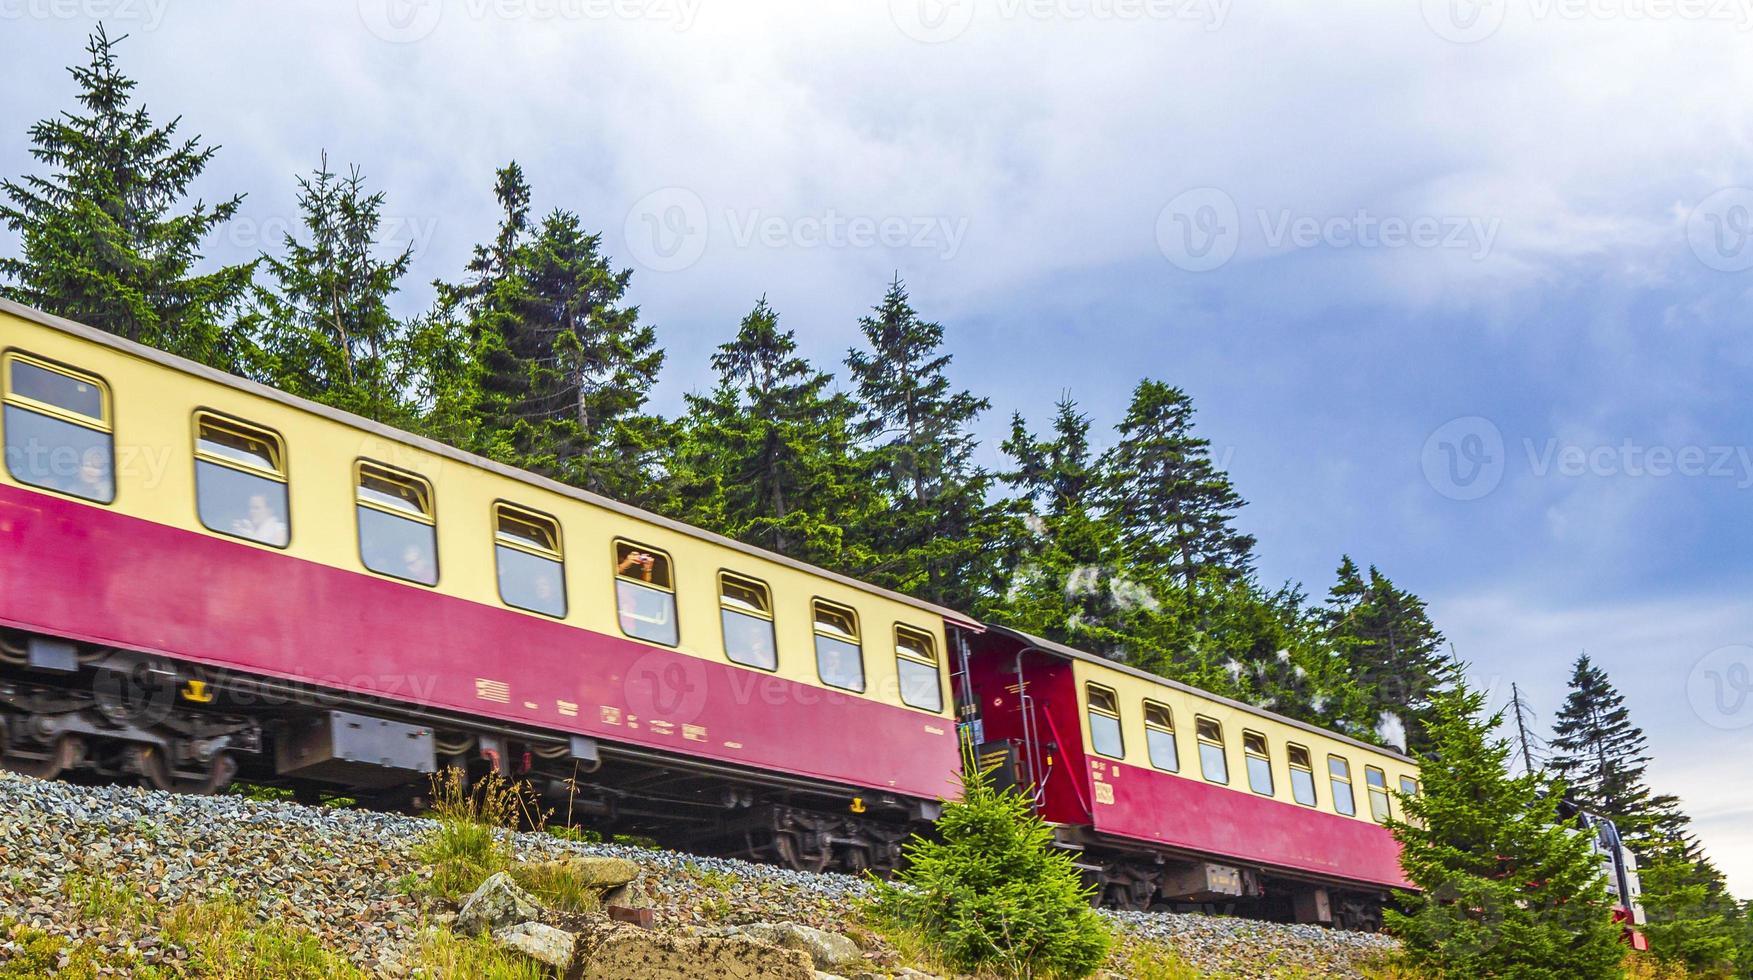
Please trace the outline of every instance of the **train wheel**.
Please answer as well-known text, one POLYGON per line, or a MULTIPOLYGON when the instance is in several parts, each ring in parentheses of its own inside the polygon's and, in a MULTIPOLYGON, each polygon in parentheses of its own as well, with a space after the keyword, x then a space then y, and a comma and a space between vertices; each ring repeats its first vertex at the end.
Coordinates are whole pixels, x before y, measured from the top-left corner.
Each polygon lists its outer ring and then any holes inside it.
POLYGON ((204 796, 214 794, 229 785, 236 771, 236 763, 228 753, 220 753, 210 760, 205 775, 197 778, 179 778, 172 773, 161 749, 151 745, 133 745, 126 749, 129 767, 141 777, 143 785, 162 791, 204 796))
POLYGON ((0 768, 18 774, 43 779, 54 779, 83 760, 85 752, 84 741, 76 736, 67 735, 57 739, 47 758, 40 760, 18 758, 13 755, 4 730, 4 726, 0 724, 0 768))

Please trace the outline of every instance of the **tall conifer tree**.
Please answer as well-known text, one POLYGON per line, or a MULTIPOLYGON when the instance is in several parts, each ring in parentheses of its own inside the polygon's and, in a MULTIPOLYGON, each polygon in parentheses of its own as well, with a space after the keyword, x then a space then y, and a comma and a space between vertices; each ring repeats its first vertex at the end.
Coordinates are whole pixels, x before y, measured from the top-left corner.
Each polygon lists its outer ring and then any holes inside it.
POLYGON ((830 568, 845 567, 845 534, 861 520, 868 495, 861 490, 852 454, 852 428, 857 407, 848 396, 832 390, 833 375, 815 369, 797 353, 794 333, 779 329, 777 314, 763 297, 742 321, 736 337, 718 348, 711 361, 720 378, 710 395, 688 397, 690 409, 677 477, 687 517, 731 536, 830 568))
POLYGON ((976 443, 971 424, 990 404, 966 391, 953 390, 947 372, 951 359, 943 350, 943 327, 921 318, 911 306, 904 286, 897 276, 880 304, 859 322, 868 350, 851 349, 846 360, 864 414, 857 431, 865 447, 862 455, 872 486, 889 501, 888 511, 875 513, 859 537, 871 556, 864 573, 878 583, 953 607, 972 608, 994 577, 993 558, 997 535, 996 518, 985 496, 992 478, 972 461, 976 443))
POLYGON ((515 162, 499 172, 496 191, 504 215, 494 241, 477 247, 464 284, 441 287, 441 305, 459 310, 472 345, 479 394, 477 448, 494 458, 615 498, 639 504, 656 504, 662 497, 656 462, 671 442, 669 426, 643 411, 664 359, 651 326, 639 323, 637 308, 624 303, 632 270, 615 271, 600 250, 600 235, 586 233, 577 215, 557 209, 536 225, 529 220, 530 188, 515 162))
POLYGON ((1648 855, 1661 836, 1660 826, 1673 823, 1679 802, 1672 796, 1653 796, 1644 779, 1649 759, 1646 735, 1631 721, 1627 705, 1604 671, 1583 654, 1574 662, 1569 693, 1555 720, 1551 764, 1555 773, 1564 778, 1573 797, 1588 810, 1613 819, 1625 839, 1641 855, 1648 855))
POLYGON ((88 64, 69 69, 78 84, 81 109, 37 122, 31 127, 32 155, 52 173, 1 182, 8 203, 0 206, 0 218, 22 237, 22 257, 0 259, 0 274, 12 282, 1 291, 9 298, 122 336, 228 370, 240 370, 250 347, 236 323, 252 277, 253 265, 229 266, 197 274, 203 241, 237 213, 241 194, 209 207, 199 200, 185 206, 188 190, 211 161, 217 147, 202 147, 199 135, 182 141, 177 134, 180 117, 161 125, 133 103, 136 82, 120 72, 112 40, 101 25, 87 40, 88 64))
POLYGON ((1125 418, 1118 427, 1119 441, 1104 457, 1104 502, 1109 515, 1120 525, 1128 551, 1139 563, 1162 568, 1176 580, 1184 592, 1192 593, 1207 572, 1214 572, 1225 582, 1249 576, 1255 539, 1233 528, 1234 517, 1244 503, 1226 475, 1212 460, 1209 441, 1194 434, 1192 402, 1186 391, 1147 379, 1138 385, 1125 418))
POLYGON ((1539 774, 1509 776, 1509 743, 1494 736, 1503 716, 1484 716, 1484 696, 1459 685, 1435 695, 1430 729, 1432 749, 1422 770, 1423 795, 1400 798, 1404 819, 1390 824, 1402 846, 1401 867, 1420 891, 1402 898, 1406 912, 1388 911, 1387 922, 1415 964, 1444 977, 1516 977, 1528 980, 1618 980, 1623 952, 1610 912, 1600 864, 1587 839, 1558 817, 1558 790, 1539 774))
POLYGON ((410 380, 405 328, 387 306, 412 260, 413 244, 387 256, 379 256, 384 194, 365 192, 363 177, 356 166, 343 177, 328 169, 327 154, 312 175, 298 179, 305 240, 288 233, 283 244, 284 257, 264 259, 275 287, 258 289, 264 379, 275 387, 383 422, 407 425, 413 416, 403 391, 410 380))
POLYGON ((1362 714, 1350 722, 1384 730, 1403 729, 1408 744, 1399 747, 1417 749, 1426 746, 1424 731, 1435 692, 1452 679, 1453 665, 1443 650, 1443 637, 1428 616, 1424 602, 1412 593, 1402 590, 1372 565, 1365 576, 1349 556, 1343 556, 1335 575, 1336 580, 1317 618, 1326 638, 1344 659, 1365 700, 1348 708, 1362 714))

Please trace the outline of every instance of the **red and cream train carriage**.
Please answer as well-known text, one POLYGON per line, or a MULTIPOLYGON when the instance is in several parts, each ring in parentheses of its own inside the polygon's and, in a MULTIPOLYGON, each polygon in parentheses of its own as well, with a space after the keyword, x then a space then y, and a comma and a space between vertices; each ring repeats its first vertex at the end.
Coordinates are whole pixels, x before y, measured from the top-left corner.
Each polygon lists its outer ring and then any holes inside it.
POLYGON ((1397 790, 1416 790, 1416 768, 1404 757, 787 559, 21 307, 0 301, 0 380, 6 465, 0 473, 0 764, 44 777, 79 768, 181 790, 212 791, 237 778, 393 800, 416 792, 437 765, 494 768, 545 788, 559 812, 683 845, 812 867, 892 868, 907 833, 926 827, 962 761, 957 727, 1006 758, 1115 905, 1218 903, 1280 917, 1366 922, 1371 901, 1401 881, 1395 845, 1379 823, 1397 790))

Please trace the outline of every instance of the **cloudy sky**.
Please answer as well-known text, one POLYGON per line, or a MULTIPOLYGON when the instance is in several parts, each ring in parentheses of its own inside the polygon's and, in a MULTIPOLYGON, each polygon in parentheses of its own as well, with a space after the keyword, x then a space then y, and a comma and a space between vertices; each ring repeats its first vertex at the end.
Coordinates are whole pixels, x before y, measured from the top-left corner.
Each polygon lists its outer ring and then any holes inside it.
POLYGON ((634 274, 632 293, 672 354, 659 404, 670 411, 707 380, 706 356, 763 293, 818 361, 836 363, 892 273, 905 277, 922 312, 946 324, 958 381, 991 398, 987 457, 1012 410, 1041 421, 1066 389, 1106 428, 1143 375, 1185 386, 1246 499, 1264 576, 1324 589, 1342 552, 1428 597, 1440 625, 1495 693, 1516 681, 1549 721, 1579 651, 1607 665, 1651 739, 1655 787, 1683 795, 1711 851, 1743 895, 1753 895, 1753 520, 1753 355, 1747 311, 1753 275, 1753 0, 1405 0, 1311 5, 1248 0, 817 0, 786 4, 698 0, 339 0, 330 4, 167 0, 0 0, 0 59, 10 67, 0 106, 0 173, 28 172, 26 125, 71 103, 70 64, 98 18, 131 37, 120 52, 148 107, 223 146, 199 189, 210 199, 247 191, 245 207, 210 250, 225 259, 272 248, 294 217, 294 179, 327 152, 388 193, 391 237, 417 249, 403 308, 414 313, 491 230, 493 168, 518 159, 534 185, 538 207, 576 210, 634 274))

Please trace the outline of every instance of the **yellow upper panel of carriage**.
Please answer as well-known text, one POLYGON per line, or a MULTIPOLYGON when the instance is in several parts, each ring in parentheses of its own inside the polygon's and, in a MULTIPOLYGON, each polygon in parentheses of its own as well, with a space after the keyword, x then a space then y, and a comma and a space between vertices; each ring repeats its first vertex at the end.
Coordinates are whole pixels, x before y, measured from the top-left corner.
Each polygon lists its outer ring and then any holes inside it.
MULTIPOLYGON (((277 463, 287 488, 286 554, 365 575, 356 507, 418 516, 420 483, 431 489, 425 505, 437 531, 436 592, 536 616, 505 603, 499 589, 495 542, 537 556, 543 555, 542 517, 553 518, 563 559, 566 613, 564 623, 619 637, 625 622, 617 613, 617 541, 668 560, 676 638, 673 650, 727 663, 721 615, 721 572, 767 587, 779 677, 823 687, 817 664, 817 600, 855 611, 865 688, 851 695, 948 718, 951 711, 943 617, 963 617, 528 474, 134 345, 0 300, 0 350, 66 366, 100 381, 107 391, 114 440, 115 510, 148 520, 257 547, 270 547, 207 528, 196 510, 196 464, 201 417, 244 424, 244 434, 228 433, 232 445, 205 442, 200 457, 249 471, 249 432, 269 437, 256 456, 277 463), (897 628, 929 637, 935 648, 941 708, 903 705, 896 645, 897 628), (360 491, 362 468, 392 480, 360 491), (401 501, 393 479, 398 473, 417 478, 401 501)), ((922 701, 917 657, 907 657, 915 701, 922 701)), ((22 486, 9 464, 0 481, 22 486)))
POLYGON ((1090 759, 1114 758, 1129 765, 1169 772, 1170 754, 1151 752, 1152 729, 1160 746, 1166 729, 1173 736, 1175 776, 1222 785, 1232 791, 1263 796, 1305 806, 1312 795, 1314 809, 1364 820, 1377 820, 1386 807, 1396 816, 1402 815, 1393 793, 1416 786, 1418 767, 1411 759, 1321 729, 1082 654, 1072 659, 1086 752, 1090 759), (1090 713, 1111 717, 1117 706, 1122 744, 1118 757, 1097 751, 1090 713), (1207 773, 1201 746, 1222 750, 1224 782, 1207 773), (1306 772, 1300 801, 1292 773, 1292 749, 1300 750, 1297 761, 1306 772), (1262 758, 1270 779, 1270 793, 1249 760, 1262 758), (1351 787, 1352 813, 1345 813, 1340 783, 1351 787))

